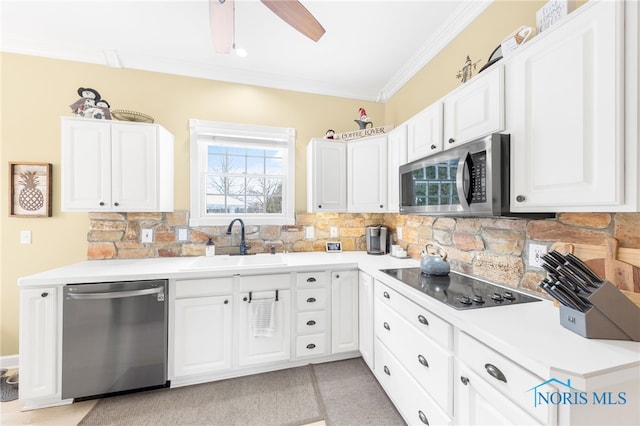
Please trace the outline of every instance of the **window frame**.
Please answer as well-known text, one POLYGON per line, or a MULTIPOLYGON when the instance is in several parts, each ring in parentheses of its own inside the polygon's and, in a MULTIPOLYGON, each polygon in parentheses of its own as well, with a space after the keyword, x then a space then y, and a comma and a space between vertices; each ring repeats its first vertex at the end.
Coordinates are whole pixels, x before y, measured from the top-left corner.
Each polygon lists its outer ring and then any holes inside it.
POLYGON ((226 225, 233 219, 239 217, 248 225, 290 225, 295 224, 295 129, 223 122, 189 119, 190 133, 190 209, 189 226, 215 226, 226 225), (282 214, 235 214, 220 213, 206 214, 205 180, 202 176, 207 173, 207 164, 209 139, 217 137, 255 143, 263 142, 270 147, 286 145, 286 161, 282 195, 282 214))

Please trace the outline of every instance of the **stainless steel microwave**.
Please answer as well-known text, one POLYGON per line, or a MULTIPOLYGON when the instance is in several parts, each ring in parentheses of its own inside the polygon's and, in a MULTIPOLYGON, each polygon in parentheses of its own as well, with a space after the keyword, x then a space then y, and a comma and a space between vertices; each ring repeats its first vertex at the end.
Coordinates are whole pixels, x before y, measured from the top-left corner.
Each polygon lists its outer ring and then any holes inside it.
POLYGON ((404 165, 400 167, 400 203, 399 210, 401 214, 420 214, 454 216, 510 216, 509 199, 509 147, 510 139, 508 134, 491 134, 491 135, 404 165))

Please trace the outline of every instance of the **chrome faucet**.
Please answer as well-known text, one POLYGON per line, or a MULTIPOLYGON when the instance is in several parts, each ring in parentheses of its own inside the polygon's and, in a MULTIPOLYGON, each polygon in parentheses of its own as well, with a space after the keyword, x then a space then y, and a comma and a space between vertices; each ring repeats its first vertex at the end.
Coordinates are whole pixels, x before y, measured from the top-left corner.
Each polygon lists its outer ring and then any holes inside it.
POLYGON ((232 234, 232 228, 234 224, 236 221, 240 223, 241 229, 240 255, 247 255, 246 251, 252 248, 246 244, 245 241, 245 226, 243 220, 239 218, 234 218, 230 223, 226 231, 227 236, 232 234))

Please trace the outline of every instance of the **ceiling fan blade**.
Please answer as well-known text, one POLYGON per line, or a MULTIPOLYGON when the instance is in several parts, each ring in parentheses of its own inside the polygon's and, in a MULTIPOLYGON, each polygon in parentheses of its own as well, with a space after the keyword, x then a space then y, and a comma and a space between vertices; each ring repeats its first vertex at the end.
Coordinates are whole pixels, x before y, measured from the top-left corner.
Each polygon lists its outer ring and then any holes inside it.
POLYGON ((209 11, 211 35, 215 51, 218 53, 223 53, 227 54, 231 52, 233 44, 234 28, 234 0, 209 0, 209 11))
POLYGON ((325 30, 322 26, 308 10, 297 0, 262 0, 260 1, 273 12, 287 23, 300 32, 311 39, 316 42, 323 36, 325 30))

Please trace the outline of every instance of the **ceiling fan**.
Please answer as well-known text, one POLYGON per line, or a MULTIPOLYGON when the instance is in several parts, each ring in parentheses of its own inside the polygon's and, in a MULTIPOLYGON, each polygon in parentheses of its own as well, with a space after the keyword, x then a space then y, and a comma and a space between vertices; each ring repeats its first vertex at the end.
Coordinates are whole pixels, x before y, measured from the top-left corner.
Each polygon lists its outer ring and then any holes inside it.
MULTIPOLYGON (((308 10, 297 0, 260 0, 263 4, 279 17, 298 31, 312 40, 317 42, 326 31, 322 26, 308 10)), ((230 53, 234 45, 234 13, 235 9, 234 0, 209 0, 209 7, 210 23, 214 48, 217 53, 230 53)))

